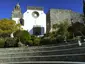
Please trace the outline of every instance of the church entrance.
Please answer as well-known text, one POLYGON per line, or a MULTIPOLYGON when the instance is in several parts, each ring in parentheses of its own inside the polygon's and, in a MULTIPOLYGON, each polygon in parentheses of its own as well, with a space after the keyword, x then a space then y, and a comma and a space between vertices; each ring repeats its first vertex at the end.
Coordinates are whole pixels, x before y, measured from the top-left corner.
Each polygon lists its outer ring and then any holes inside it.
POLYGON ((41 27, 33 27, 33 35, 41 35, 41 27))
POLYGON ((37 27, 33 27, 33 35, 37 35, 35 36, 39 35, 42 35, 44 32, 44 28, 43 27, 35 26, 37 27))

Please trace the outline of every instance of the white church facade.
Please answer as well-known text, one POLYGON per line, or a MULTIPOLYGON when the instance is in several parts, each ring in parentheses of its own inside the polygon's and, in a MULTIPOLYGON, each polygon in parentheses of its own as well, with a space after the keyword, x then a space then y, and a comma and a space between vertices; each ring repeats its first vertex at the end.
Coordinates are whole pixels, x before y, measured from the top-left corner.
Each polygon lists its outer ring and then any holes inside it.
POLYGON ((17 25, 19 22, 21 24, 23 29, 28 31, 30 34, 42 36, 46 33, 46 13, 45 15, 44 11, 42 7, 32 7, 34 6, 30 7, 32 6, 28 6, 26 12, 25 11, 22 15, 21 9, 19 4, 17 4, 12 12, 12 18, 11 16, 12 20, 16 21, 17 25))

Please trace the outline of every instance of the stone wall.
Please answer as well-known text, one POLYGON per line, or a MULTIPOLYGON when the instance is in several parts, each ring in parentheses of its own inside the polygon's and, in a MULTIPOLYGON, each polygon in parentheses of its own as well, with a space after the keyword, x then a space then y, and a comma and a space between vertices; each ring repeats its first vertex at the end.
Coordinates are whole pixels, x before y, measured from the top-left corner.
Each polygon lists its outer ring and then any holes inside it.
POLYGON ((57 9, 50 9, 47 14, 46 16, 47 18, 47 23, 46 24, 47 28, 47 32, 52 32, 53 31, 52 26, 57 23, 59 23, 66 19, 70 22, 68 23, 71 24, 71 22, 75 23, 76 22, 82 22, 83 24, 83 17, 82 16, 84 15, 71 11, 71 10, 57 9), (72 20, 72 21, 71 21, 71 20, 72 20))

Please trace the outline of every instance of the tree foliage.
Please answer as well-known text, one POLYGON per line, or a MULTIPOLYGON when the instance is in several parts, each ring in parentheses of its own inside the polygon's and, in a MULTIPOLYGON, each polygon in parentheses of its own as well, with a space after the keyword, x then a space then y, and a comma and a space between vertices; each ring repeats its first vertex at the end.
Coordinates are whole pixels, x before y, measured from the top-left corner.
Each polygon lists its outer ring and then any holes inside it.
POLYGON ((5 47, 18 47, 18 43, 16 38, 7 38, 5 42, 4 48, 5 47))
POLYGON ((19 30, 14 33, 14 37, 17 37, 19 42, 20 40, 23 44, 33 46, 41 44, 40 43, 40 38, 34 35, 30 35, 27 31, 23 30, 19 30))
POLYGON ((41 40, 41 44, 54 44, 58 43, 62 41, 66 38, 69 37, 69 33, 70 34, 67 29, 68 29, 68 28, 70 24, 68 20, 66 19, 62 21, 59 22, 61 23, 57 23, 53 25, 53 31, 49 33, 45 34, 45 35, 41 40))
POLYGON ((31 39, 33 43, 33 45, 40 45, 40 42, 41 38, 34 35, 31 35, 31 39))
POLYGON ((19 30, 14 33, 14 37, 17 37, 19 42, 20 40, 23 44, 27 45, 30 44, 28 45, 33 45, 33 43, 31 39, 31 36, 27 31, 23 30, 19 30))
POLYGON ((9 35, 13 32, 14 32, 20 28, 20 25, 18 24, 16 24, 16 22, 12 20, 7 19, 3 19, 1 20, 0 21, 0 35, 9 35))
POLYGON ((55 31, 56 33, 55 32, 56 36, 62 36, 62 38, 68 37, 69 35, 69 33, 67 29, 68 29, 69 25, 69 23, 67 19, 64 20, 58 24, 56 24, 52 25, 56 27, 53 28, 58 30, 55 31))
POLYGON ((27 31, 23 30, 19 30, 14 33, 14 37, 17 37, 21 39, 22 41, 22 39, 29 40, 31 39, 31 36, 27 31))
POLYGON ((85 26, 84 28, 84 24, 79 22, 74 22, 76 23, 72 24, 73 25, 68 28, 68 30, 69 32, 74 34, 74 36, 83 36, 83 35, 82 31, 83 33, 85 26))
POLYGON ((5 39, 4 38, 0 38, 0 48, 4 48, 5 43, 5 39))

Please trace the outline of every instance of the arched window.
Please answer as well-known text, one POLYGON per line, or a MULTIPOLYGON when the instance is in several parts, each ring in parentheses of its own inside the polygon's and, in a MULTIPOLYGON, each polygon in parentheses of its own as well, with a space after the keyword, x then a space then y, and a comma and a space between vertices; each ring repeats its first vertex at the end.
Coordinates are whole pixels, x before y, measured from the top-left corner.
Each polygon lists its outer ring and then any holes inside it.
POLYGON ((20 24, 24 26, 24 19, 22 17, 20 20, 20 24))

